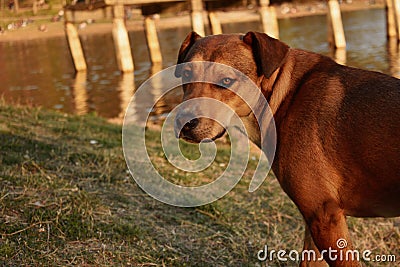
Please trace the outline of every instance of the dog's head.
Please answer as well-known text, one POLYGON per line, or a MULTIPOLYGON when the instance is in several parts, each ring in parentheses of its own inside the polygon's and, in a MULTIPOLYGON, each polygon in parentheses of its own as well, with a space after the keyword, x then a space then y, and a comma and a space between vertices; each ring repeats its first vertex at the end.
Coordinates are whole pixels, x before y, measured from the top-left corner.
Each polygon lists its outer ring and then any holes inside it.
MULTIPOLYGON (((283 63, 289 49, 287 45, 263 33, 249 32, 244 35, 237 34, 208 36, 203 38, 192 31, 183 42, 179 52, 178 65, 175 71, 175 76, 182 79, 184 92, 183 101, 199 98, 210 98, 224 103, 241 118, 252 116, 252 109, 236 92, 244 85, 244 81, 250 79, 260 88, 264 88, 263 83, 269 79, 283 63), (200 61, 215 62, 221 64, 193 64, 200 61), (233 68, 224 68, 222 64, 233 68)), ((232 114, 225 110, 209 104, 205 101, 199 101, 194 104, 183 106, 178 110, 175 122, 176 135, 190 142, 200 142, 208 139, 215 140, 223 135, 232 114), (211 119, 203 114, 211 114, 219 120, 211 119)), ((264 96, 268 97, 269 92, 262 89, 264 96)))

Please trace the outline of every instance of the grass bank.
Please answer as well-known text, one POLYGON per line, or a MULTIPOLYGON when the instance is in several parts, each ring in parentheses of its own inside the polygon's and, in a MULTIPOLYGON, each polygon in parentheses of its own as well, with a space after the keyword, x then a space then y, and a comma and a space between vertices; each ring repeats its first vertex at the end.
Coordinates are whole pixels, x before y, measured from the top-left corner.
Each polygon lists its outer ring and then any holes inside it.
MULTIPOLYGON (((222 199, 209 205, 197 208, 178 208, 163 204, 146 195, 129 177, 122 152, 120 126, 110 124, 95 115, 74 116, 33 108, 10 106, 0 102, 0 265, 13 266, 67 266, 71 265, 104 266, 260 266, 256 254, 266 244, 272 249, 302 249, 303 226, 301 216, 279 187, 271 174, 256 193, 247 193, 248 184, 254 164, 250 164, 243 181, 230 193, 222 199)), ((400 259, 400 242, 399 219, 356 219, 350 218, 349 223, 356 246, 360 249, 370 249, 375 254, 395 254, 400 259)), ((149 148, 153 161, 161 165, 164 172, 170 174, 172 180, 195 179, 206 181, 208 175, 179 175, 166 161, 159 144, 158 132, 150 130, 149 148)), ((227 159, 229 146, 221 143, 220 160, 227 159)), ((295 266, 293 262, 275 262, 270 266, 295 266)), ((214 166, 212 172, 222 171, 225 165, 221 162, 214 166)), ((368 266, 383 266, 373 263, 368 266)), ((395 266, 392 262, 385 266, 395 266)))

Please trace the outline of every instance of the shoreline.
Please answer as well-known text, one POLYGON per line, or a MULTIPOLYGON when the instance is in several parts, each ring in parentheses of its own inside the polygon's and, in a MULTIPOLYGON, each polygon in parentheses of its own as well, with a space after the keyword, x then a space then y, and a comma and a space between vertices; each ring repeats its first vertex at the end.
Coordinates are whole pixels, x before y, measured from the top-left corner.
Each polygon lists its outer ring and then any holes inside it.
MULTIPOLYGON (((10 31, 6 31, 0 35, 0 42, 30 41, 45 38, 55 38, 65 36, 64 27, 64 21, 55 22, 51 22, 50 19, 46 20, 42 18, 41 20, 37 20, 23 28, 10 31), (39 30, 40 27, 45 27, 44 31, 39 30)), ((317 2, 308 4, 301 4, 285 3, 275 6, 278 19, 282 19, 327 14, 327 8, 326 3, 322 2, 317 2)), ((253 21, 259 20, 259 15, 256 10, 233 10, 227 12, 217 11, 221 24, 227 24, 234 21, 235 23, 253 21)), ((190 28, 190 17, 188 13, 187 14, 171 17, 162 17, 156 20, 157 29, 167 29, 185 26, 190 28)), ((99 34, 111 33, 112 27, 112 21, 107 22, 97 22, 90 24, 86 24, 82 29, 78 29, 79 35, 83 36, 99 34)), ((356 0, 351 3, 342 3, 340 6, 342 12, 348 12, 360 10, 385 8, 383 0, 376 1, 374 4, 369 4, 369 2, 356 0)), ((143 23, 142 19, 136 20, 127 20, 126 27, 128 31, 144 31, 143 23)), ((208 22, 205 17, 205 26, 208 27, 208 22)))

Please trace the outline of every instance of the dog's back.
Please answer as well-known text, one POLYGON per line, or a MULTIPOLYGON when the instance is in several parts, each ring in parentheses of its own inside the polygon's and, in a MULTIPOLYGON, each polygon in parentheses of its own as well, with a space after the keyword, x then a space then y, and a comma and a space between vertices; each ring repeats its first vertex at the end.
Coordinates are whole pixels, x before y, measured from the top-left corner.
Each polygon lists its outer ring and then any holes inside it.
MULTIPOLYGON (((310 162, 315 162, 318 167, 329 176, 331 172, 341 179, 333 178, 332 183, 339 191, 348 214, 356 216, 400 216, 400 202, 396 200, 400 194, 400 80, 380 73, 362 70, 339 65, 328 58, 318 55, 319 59, 307 76, 296 89, 295 96, 285 112, 286 116, 279 131, 281 144, 291 150, 282 152, 294 154, 291 158, 291 163, 283 159, 285 166, 292 165, 296 158, 309 157, 306 165, 296 164, 296 168, 309 168, 310 162), (365 195, 369 195, 370 201, 364 201, 365 195)), ((316 54, 311 53, 315 58, 316 54)))

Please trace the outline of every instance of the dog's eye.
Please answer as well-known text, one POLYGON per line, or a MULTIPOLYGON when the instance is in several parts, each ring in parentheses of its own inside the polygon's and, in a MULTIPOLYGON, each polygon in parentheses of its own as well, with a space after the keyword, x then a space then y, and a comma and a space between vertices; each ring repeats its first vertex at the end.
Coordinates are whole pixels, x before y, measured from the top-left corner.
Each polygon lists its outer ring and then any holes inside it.
POLYGON ((192 71, 188 70, 184 70, 182 74, 184 78, 190 78, 192 75, 192 71))
POLYGON ((220 82, 220 86, 228 88, 229 87, 235 82, 235 80, 230 78, 223 78, 220 82))

